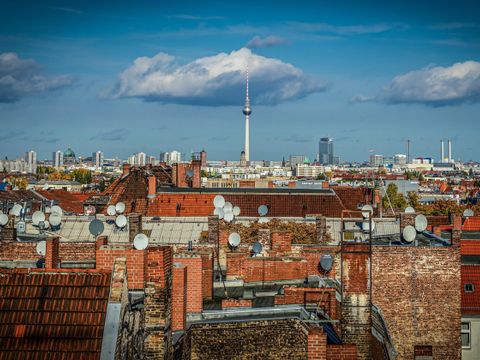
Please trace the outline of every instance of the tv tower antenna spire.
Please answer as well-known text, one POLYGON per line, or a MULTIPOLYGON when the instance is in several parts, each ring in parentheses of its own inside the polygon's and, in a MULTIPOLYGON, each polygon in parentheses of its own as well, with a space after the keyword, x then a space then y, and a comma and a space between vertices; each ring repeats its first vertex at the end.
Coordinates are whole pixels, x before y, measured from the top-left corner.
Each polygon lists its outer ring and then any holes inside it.
POLYGON ((251 111, 249 95, 249 72, 248 65, 247 63, 246 74, 246 93, 245 104, 243 109, 243 113, 245 116, 245 145, 244 149, 245 155, 245 159, 247 163, 250 161, 249 150, 250 150, 249 145, 249 117, 252 111, 251 111))

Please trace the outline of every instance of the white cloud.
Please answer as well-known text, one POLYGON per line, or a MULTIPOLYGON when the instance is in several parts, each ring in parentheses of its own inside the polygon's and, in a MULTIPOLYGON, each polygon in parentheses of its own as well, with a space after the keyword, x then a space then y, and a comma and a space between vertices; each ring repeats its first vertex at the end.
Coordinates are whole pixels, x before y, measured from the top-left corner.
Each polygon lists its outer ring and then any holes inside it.
POLYGON ((373 100, 390 104, 407 103, 419 103, 434 106, 441 106, 465 103, 472 103, 480 101, 480 63, 475 61, 468 61, 461 63, 456 63, 449 67, 431 66, 422 69, 409 72, 405 74, 396 76, 386 88, 378 95, 374 97, 369 97, 361 95, 357 95, 353 100, 360 101, 368 101, 373 100))
POLYGON ((42 93, 61 88, 72 84, 74 78, 66 75, 45 77, 41 73, 41 68, 38 63, 31 59, 20 59, 16 53, 2 53, 0 56, 0 102, 14 102, 19 101, 22 97, 34 94, 42 93))
POLYGON ((269 36, 265 37, 255 36, 247 43, 246 47, 251 48, 249 49, 258 48, 264 48, 273 46, 278 45, 286 44, 287 40, 281 37, 275 36, 269 36))
POLYGON ((213 106, 242 104, 244 100, 245 73, 248 63, 251 85, 251 99, 253 103, 260 104, 272 105, 304 97, 309 94, 326 90, 327 84, 315 76, 308 75, 292 65, 279 60, 256 55, 246 48, 240 50, 197 59, 184 65, 178 64, 174 57, 164 53, 160 53, 152 57, 138 57, 131 66, 121 73, 115 86, 108 96, 114 98, 135 97, 150 101, 158 101, 164 103, 170 103, 213 106))

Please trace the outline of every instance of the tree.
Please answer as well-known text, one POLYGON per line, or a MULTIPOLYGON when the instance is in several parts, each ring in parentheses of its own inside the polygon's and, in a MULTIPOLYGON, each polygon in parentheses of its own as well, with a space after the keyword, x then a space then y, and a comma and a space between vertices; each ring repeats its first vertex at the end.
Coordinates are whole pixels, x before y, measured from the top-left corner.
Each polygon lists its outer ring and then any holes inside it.
POLYGON ((76 169, 71 172, 72 179, 82 184, 87 184, 91 183, 92 179, 92 176, 91 171, 84 169, 76 169))
POLYGON ((387 188, 386 193, 382 201, 385 208, 390 208, 390 204, 395 209, 399 209, 404 210, 407 206, 407 202, 404 196, 403 195, 398 193, 398 188, 396 184, 394 183, 390 183, 387 188))
POLYGON ((319 180, 327 180, 327 178, 325 174, 324 173, 320 173, 320 175, 319 173, 316 179, 319 180))
POLYGON ((417 192, 413 191, 409 191, 407 194, 407 197, 409 205, 414 208, 417 209, 420 204, 419 201, 419 196, 417 192))

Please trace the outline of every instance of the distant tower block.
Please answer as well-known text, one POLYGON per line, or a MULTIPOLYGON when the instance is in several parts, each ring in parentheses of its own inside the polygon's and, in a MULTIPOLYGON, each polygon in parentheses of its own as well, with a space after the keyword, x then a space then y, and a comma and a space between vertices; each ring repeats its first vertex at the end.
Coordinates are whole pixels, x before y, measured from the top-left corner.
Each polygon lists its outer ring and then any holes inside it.
POLYGON ((244 149, 245 155, 245 160, 247 163, 250 161, 249 136, 249 117, 252 111, 251 110, 249 96, 249 79, 248 68, 247 66, 246 79, 246 95, 245 104, 243 109, 243 113, 245 116, 245 145, 244 149))

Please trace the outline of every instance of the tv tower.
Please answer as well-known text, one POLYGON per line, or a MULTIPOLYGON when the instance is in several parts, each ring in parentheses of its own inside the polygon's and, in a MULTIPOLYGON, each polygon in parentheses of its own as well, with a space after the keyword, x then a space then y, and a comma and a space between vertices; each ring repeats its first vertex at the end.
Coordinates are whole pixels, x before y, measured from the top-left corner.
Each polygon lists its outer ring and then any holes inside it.
POLYGON ((249 115, 250 115, 252 111, 251 110, 249 96, 249 77, 248 66, 247 64, 246 79, 246 95, 245 104, 243 109, 243 113, 245 116, 245 145, 244 149, 245 155, 245 160, 248 164, 250 159, 249 154, 249 115))

